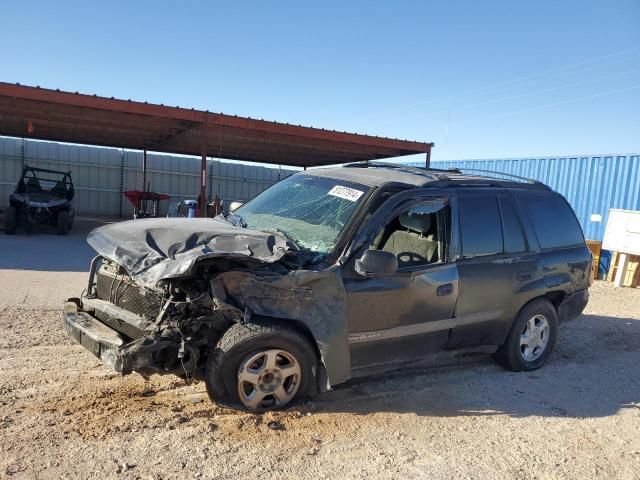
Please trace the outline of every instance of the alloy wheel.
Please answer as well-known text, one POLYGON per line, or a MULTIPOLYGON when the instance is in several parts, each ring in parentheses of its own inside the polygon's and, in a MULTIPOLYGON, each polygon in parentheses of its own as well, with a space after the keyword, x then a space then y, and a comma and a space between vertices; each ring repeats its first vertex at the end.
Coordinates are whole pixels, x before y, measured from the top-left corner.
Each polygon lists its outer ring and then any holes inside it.
POLYGON ((287 404, 295 397, 301 382, 301 369, 298 360, 290 353, 281 349, 269 349, 250 355, 241 363, 237 376, 238 380, 237 384, 239 397, 242 404, 250 410, 257 411, 281 407, 287 404))
POLYGON ((549 340, 550 332, 550 327, 547 318, 543 315, 538 314, 529 319, 524 328, 521 334, 520 341, 520 352, 524 361, 531 362, 537 360, 545 351, 549 340))

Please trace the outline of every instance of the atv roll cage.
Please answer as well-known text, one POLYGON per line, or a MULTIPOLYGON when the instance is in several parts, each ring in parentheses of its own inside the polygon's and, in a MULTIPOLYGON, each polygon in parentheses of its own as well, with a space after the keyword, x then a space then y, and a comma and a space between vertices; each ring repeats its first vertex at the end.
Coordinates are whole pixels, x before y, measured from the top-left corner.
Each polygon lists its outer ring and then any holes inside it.
POLYGON ((70 171, 66 172, 26 166, 25 166, 16 189, 16 193, 28 194, 31 193, 47 193, 61 198, 65 198, 70 202, 74 196, 74 189, 70 171))

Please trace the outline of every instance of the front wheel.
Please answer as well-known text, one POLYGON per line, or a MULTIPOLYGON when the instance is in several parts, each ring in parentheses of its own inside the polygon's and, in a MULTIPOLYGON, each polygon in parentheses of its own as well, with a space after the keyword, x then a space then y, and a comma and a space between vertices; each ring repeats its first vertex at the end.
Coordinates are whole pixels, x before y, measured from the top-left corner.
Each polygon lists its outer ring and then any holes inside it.
POLYGON ((13 206, 9 206, 6 214, 5 225, 5 233, 11 235, 16 234, 18 214, 17 208, 13 206))
POLYGON ((513 371, 530 371, 540 368, 551 353, 557 337, 558 325, 557 313, 555 307, 547 300, 542 298, 533 301, 524 307, 517 316, 505 343, 498 350, 495 355, 496 360, 507 368, 513 371))
POLYGON ((212 400, 226 404, 234 405, 256 412, 283 408, 315 392, 315 375, 317 360, 314 348, 301 332, 295 328, 279 323, 257 321, 245 324, 234 324, 221 338, 209 357, 205 372, 205 380, 208 393, 212 400))

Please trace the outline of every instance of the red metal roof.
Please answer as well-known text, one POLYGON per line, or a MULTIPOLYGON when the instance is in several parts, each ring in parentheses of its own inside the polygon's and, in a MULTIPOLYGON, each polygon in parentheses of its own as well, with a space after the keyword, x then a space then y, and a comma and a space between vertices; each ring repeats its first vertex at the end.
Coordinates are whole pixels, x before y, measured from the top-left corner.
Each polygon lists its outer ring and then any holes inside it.
POLYGON ((0 82, 0 135, 143 150, 200 156, 206 146, 207 156, 266 163, 307 167, 394 157, 429 152, 433 144, 428 143, 394 139, 300 126, 191 109, 89 95, 0 82))

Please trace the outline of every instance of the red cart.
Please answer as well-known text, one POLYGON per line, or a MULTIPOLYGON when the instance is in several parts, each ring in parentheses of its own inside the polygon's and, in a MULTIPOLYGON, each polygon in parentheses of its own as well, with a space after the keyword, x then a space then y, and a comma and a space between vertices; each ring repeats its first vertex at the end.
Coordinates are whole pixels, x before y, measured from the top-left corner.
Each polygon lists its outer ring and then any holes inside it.
POLYGON ((139 191, 135 190, 133 191, 127 191, 123 192, 124 195, 134 207, 134 218, 157 217, 159 213, 159 202, 163 200, 169 200, 170 196, 169 195, 146 191, 139 191), (149 210, 149 206, 148 202, 151 202, 151 207, 149 210))

